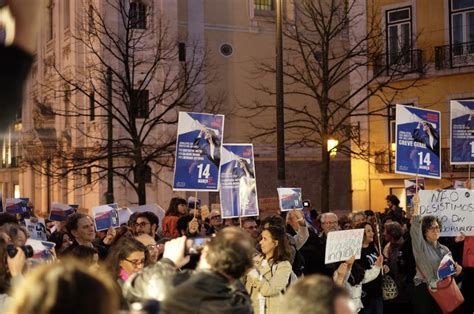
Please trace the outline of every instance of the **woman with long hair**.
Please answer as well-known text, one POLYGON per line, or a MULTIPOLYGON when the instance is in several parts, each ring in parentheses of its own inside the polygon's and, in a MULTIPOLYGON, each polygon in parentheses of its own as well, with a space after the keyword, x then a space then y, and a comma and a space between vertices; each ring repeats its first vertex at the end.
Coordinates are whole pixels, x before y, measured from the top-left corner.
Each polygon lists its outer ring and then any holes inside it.
MULTIPOLYGON (((362 285, 362 301, 363 307, 359 313, 382 314, 383 312, 382 279, 379 273, 375 279, 362 285)), ((373 268, 376 264, 378 257, 382 255, 377 249, 374 239, 375 234, 373 225, 368 222, 362 222, 355 227, 358 229, 364 229, 364 234, 360 260, 354 261, 361 266, 367 271, 373 268)))
POLYGON ((278 227, 270 226, 262 230, 260 243, 260 253, 254 259, 254 268, 246 275, 246 288, 251 297, 255 313, 277 313, 280 302, 280 297, 288 285, 292 274, 292 267, 290 263, 290 249, 287 236, 284 229, 278 227))
POLYGON ((185 199, 177 197, 171 199, 167 212, 166 212, 162 222, 162 233, 163 237, 172 238, 176 238, 180 236, 177 226, 178 219, 186 214, 187 214, 187 203, 185 199))

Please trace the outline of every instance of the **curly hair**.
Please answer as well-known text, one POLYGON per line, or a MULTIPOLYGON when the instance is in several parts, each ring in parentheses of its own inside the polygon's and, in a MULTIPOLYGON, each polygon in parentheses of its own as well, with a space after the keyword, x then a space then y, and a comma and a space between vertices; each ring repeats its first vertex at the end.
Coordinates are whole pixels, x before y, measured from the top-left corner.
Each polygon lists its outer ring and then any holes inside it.
POLYGON ((251 268, 253 264, 253 256, 254 250, 250 236, 243 230, 237 227, 228 227, 218 232, 215 237, 211 238, 206 245, 206 260, 213 270, 219 272, 223 273, 235 279, 239 278, 245 274, 247 270, 251 268))
POLYGON ((9 271, 8 272, 7 259, 7 243, 1 236, 0 238, 0 260, 1 258, 0 265, 0 294, 4 294, 7 293, 10 288, 11 275, 9 271))
POLYGON ((437 222, 440 229, 440 231, 442 227, 442 223, 441 221, 438 217, 430 215, 426 216, 425 215, 422 219, 422 223, 421 228, 422 226, 422 233, 425 240, 426 240, 426 234, 431 227, 433 223, 433 222, 437 222))

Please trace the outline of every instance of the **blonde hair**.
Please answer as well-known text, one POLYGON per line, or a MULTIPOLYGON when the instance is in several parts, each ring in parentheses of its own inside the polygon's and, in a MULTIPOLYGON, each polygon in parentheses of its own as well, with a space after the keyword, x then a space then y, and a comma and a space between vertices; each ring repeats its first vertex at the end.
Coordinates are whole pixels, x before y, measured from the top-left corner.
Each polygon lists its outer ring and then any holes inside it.
POLYGON ((57 314, 61 313, 74 314, 84 313, 93 314, 116 314, 119 309, 119 304, 118 291, 111 278, 101 273, 92 273, 84 264, 72 259, 67 259, 57 263, 41 265, 31 271, 14 291, 13 296, 13 300, 7 313, 12 314, 57 314))

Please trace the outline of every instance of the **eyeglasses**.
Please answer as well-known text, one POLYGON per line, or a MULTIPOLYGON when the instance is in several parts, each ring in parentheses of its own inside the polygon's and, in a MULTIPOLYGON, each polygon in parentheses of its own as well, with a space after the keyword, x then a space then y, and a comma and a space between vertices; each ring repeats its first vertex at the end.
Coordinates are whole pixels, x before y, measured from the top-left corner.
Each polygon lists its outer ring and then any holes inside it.
POLYGON ((326 225, 330 224, 334 224, 332 225, 337 224, 338 224, 338 221, 324 221, 326 222, 322 222, 322 224, 328 224, 326 225))
POLYGON ((214 216, 210 217, 211 220, 214 220, 221 219, 221 216, 219 215, 214 216))
POLYGON ((151 244, 146 246, 147 250, 155 250, 160 249, 164 247, 164 244, 151 244))
POLYGON ((428 230, 433 231, 440 231, 440 228, 437 224, 436 226, 432 226, 428 228, 428 230))
POLYGON ((152 223, 146 222, 142 222, 140 223, 135 223, 135 227, 139 227, 143 228, 148 225, 152 223))
POLYGON ((136 267, 140 266, 145 264, 145 259, 135 260, 130 260, 126 258, 124 260, 132 264, 136 267))

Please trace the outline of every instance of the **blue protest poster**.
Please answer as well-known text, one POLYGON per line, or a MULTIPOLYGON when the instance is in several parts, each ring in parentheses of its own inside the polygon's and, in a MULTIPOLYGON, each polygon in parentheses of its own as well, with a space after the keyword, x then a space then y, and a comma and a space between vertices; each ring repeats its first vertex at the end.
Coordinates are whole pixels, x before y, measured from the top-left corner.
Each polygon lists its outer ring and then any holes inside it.
POLYGON ((281 211, 288 211, 294 209, 303 209, 302 196, 302 192, 301 188, 277 188, 279 198, 280 208, 281 211))
POLYGON ((219 191, 219 175, 221 159, 221 154, 224 126, 224 115, 217 115, 198 113, 179 112, 179 114, 174 173, 173 190, 200 191, 219 191))
POLYGON ((441 131, 440 112, 431 110, 407 106, 397 105, 396 108, 396 165, 395 172, 404 174, 417 175, 424 177, 441 179, 440 137, 441 131))
POLYGON ((23 214, 31 211, 31 209, 28 205, 29 201, 29 198, 8 198, 6 199, 5 208, 5 212, 12 214, 23 214))
POLYGON ((59 203, 52 203, 51 205, 51 209, 49 217, 49 220, 54 221, 66 221, 67 217, 72 214, 76 212, 75 208, 72 206, 59 203))
POLYGON ((97 231, 106 230, 110 227, 116 228, 120 226, 119 215, 118 210, 118 206, 115 202, 114 204, 110 204, 93 207, 92 210, 94 220, 97 231))
POLYGON ((254 163, 253 144, 224 144, 222 151, 222 160, 220 176, 220 191, 221 213, 222 218, 226 218, 254 216, 258 216, 259 214, 255 169, 254 163))
POLYGON ((418 190, 416 187, 416 179, 408 179, 404 180, 405 191, 406 199, 406 205, 409 209, 413 207, 413 202, 414 194, 415 196, 417 189, 418 191, 426 189, 425 188, 425 182, 424 178, 419 178, 418 181, 418 190))
POLYGON ((454 100, 450 102, 450 153, 450 164, 468 164, 474 160, 474 99, 469 100, 454 100))

